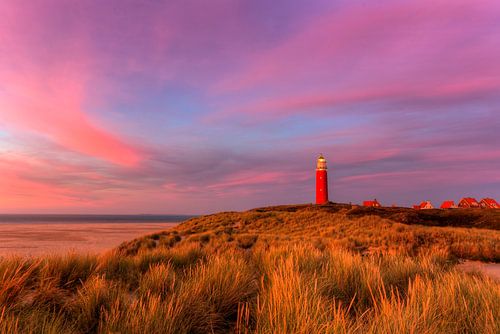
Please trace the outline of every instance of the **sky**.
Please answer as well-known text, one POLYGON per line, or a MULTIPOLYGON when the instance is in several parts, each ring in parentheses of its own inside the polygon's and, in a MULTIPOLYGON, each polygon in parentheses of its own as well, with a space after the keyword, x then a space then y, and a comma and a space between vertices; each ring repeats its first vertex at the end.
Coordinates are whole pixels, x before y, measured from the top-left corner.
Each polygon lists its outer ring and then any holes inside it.
POLYGON ((356 203, 375 198, 385 205, 409 206, 427 199, 438 205, 444 200, 458 200, 464 196, 500 198, 500 2, 496 0, 388 0, 370 1, 348 0, 247 0, 92 1, 38 0, 26 1, 5 0, 0 3, 0 213, 178 213, 195 214, 244 209, 269 205, 314 202, 315 161, 320 152, 328 159, 330 201, 356 203))

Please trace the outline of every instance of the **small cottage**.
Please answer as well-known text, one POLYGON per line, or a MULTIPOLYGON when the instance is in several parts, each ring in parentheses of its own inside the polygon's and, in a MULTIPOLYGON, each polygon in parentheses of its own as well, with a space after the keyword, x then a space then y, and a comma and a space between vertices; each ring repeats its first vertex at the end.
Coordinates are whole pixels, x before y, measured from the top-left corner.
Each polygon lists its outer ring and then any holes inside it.
POLYGON ((450 209, 457 208, 457 207, 454 202, 455 201, 450 200, 449 201, 445 201, 441 204, 440 208, 443 209, 450 209))
POLYGON ((368 207, 381 207, 381 204, 375 199, 372 201, 365 201, 363 202, 363 206, 368 207))
POLYGON ((432 209, 434 208, 431 202, 429 201, 424 201, 419 205, 419 209, 432 209))
POLYGON ((479 204, 481 208, 492 209, 500 209, 500 205, 497 203, 495 199, 489 198, 483 198, 479 203, 479 204))
POLYGON ((466 198, 462 198, 459 203, 458 206, 460 208, 480 208, 480 204, 479 203, 475 198, 468 197, 466 198))

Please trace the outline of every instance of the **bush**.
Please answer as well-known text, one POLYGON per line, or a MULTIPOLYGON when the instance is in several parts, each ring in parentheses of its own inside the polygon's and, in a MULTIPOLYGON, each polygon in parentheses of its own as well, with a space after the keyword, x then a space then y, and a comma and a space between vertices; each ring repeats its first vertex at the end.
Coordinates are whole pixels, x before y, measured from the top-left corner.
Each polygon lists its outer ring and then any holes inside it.
POLYGON ((202 244, 207 243, 210 241, 210 234, 208 233, 206 233, 201 235, 200 234, 199 239, 202 244))
POLYGON ((257 241, 258 237, 257 235, 242 235, 237 238, 238 246, 243 249, 248 249, 252 247, 255 243, 257 241))

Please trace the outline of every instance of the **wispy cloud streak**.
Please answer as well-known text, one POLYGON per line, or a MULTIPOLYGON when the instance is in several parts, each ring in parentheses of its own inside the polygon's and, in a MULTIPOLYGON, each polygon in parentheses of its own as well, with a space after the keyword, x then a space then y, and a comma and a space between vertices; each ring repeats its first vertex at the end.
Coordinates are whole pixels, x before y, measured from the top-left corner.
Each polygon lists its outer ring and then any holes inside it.
POLYGON ((360 2, 352 1, 235 1, 229 0, 148 2, 94 1, 78 2, 54 1, 0 2, 0 211, 129 212, 207 212, 283 203, 313 201, 315 156, 321 151, 329 159, 332 199, 352 203, 375 196, 386 203, 411 204, 423 199, 440 200, 466 195, 500 197, 498 180, 500 111, 500 6, 498 1, 428 0, 360 2))

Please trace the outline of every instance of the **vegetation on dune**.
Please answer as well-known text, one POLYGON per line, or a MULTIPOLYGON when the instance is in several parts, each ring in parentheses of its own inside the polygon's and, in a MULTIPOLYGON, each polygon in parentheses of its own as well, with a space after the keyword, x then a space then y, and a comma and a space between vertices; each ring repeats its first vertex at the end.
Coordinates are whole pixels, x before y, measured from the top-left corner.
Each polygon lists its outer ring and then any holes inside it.
MULTIPOLYGON (((143 250, 159 246, 172 246, 181 241, 198 241, 206 244, 212 239, 221 244, 243 248, 250 248, 257 240, 266 245, 287 244, 293 241, 301 242, 307 240, 317 244, 325 244, 363 254, 397 254, 413 256, 435 249, 440 249, 450 257, 465 259, 500 262, 500 231, 496 229, 488 229, 427 226, 400 223, 391 219, 381 218, 368 210, 364 216, 359 214, 359 208, 350 209, 349 205, 314 206, 302 205, 265 208, 240 213, 236 212, 221 213, 192 219, 170 231, 139 239, 123 244, 119 250, 124 254, 131 255, 143 250)), ((500 225, 500 219, 494 223, 500 225)))
POLYGON ((411 208, 399 207, 366 207, 357 205, 333 203, 330 202, 320 206, 308 204, 298 205, 289 205, 259 208, 251 210, 257 212, 280 212, 317 211, 332 213, 343 213, 349 218, 369 216, 375 216, 406 224, 416 224, 429 226, 472 227, 500 230, 500 210, 492 209, 472 209, 464 208, 443 210, 441 209, 434 209, 416 210, 411 208))
POLYGON ((364 333, 498 333, 500 329, 500 284, 478 273, 468 274, 455 270, 454 263, 457 257, 499 260, 500 232, 495 230, 431 227, 402 224, 375 216, 351 217, 342 209, 334 212, 304 207, 296 210, 258 210, 241 213, 224 213, 192 219, 170 230, 125 243, 116 250, 97 256, 72 254, 39 258, 8 258, 0 260, 0 332, 13 333, 364 333))

